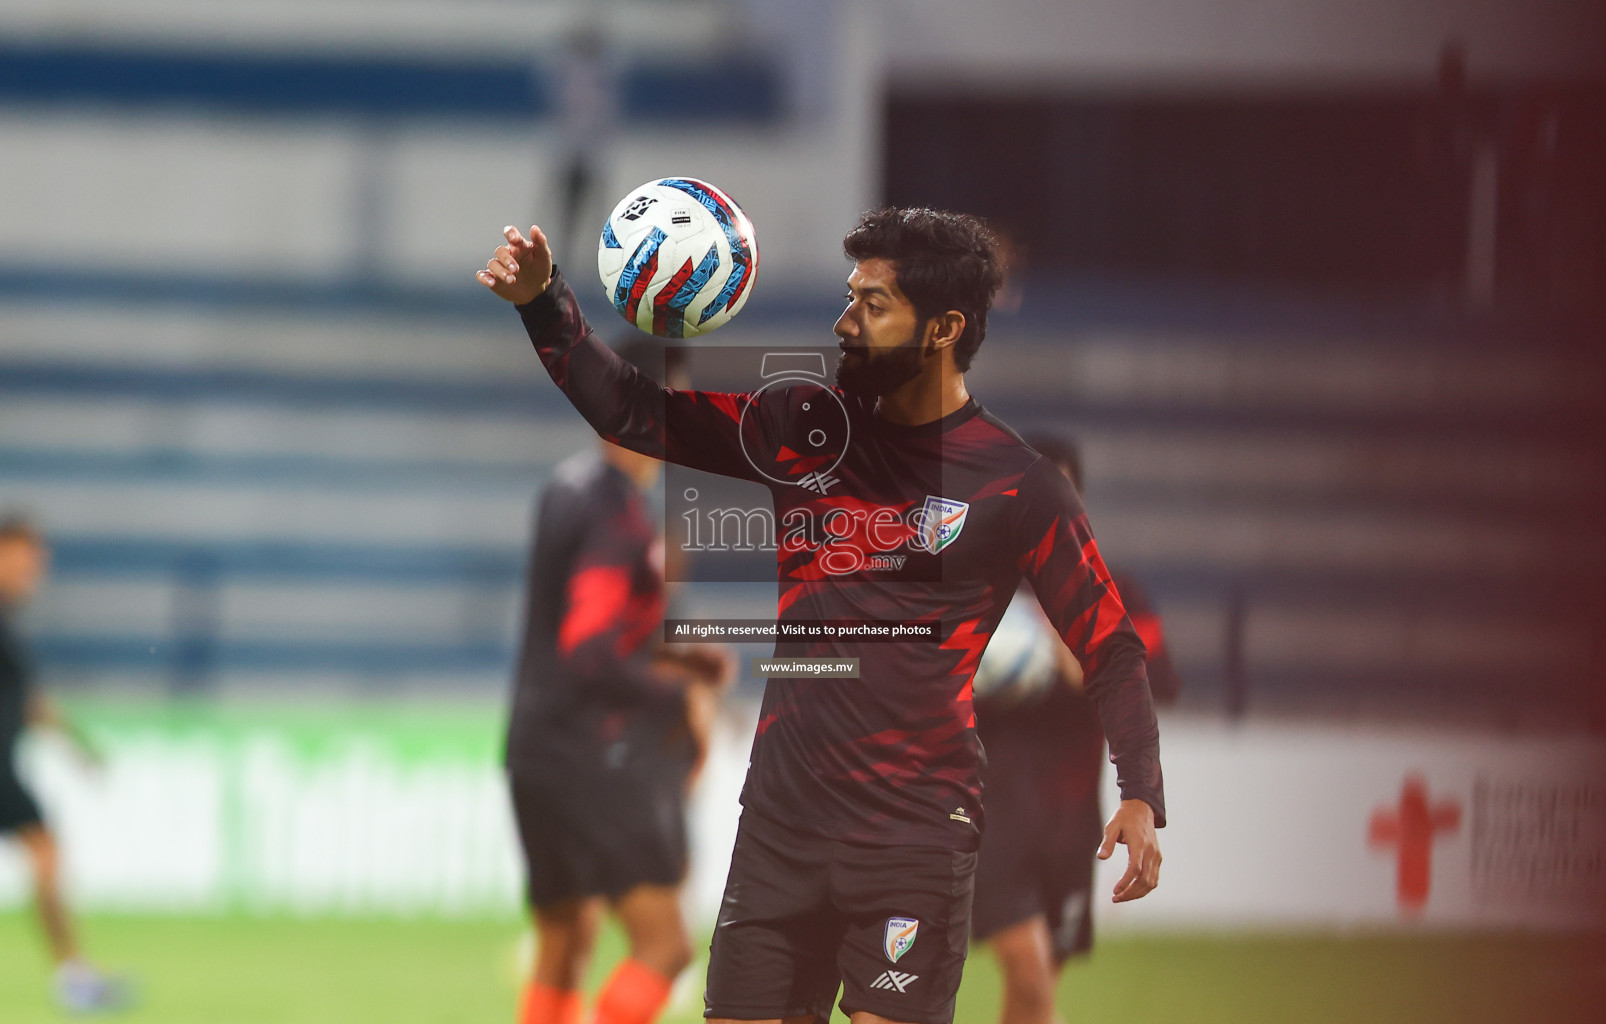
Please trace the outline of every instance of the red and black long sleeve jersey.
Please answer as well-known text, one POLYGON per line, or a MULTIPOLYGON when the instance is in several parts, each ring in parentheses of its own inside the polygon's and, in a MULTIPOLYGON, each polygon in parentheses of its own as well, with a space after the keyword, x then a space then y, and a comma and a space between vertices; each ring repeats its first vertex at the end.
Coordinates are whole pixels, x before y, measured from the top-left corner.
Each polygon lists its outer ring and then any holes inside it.
POLYGON ((664 609, 662 545, 643 497, 625 473, 590 454, 571 458, 558 466, 539 501, 527 582, 525 626, 507 738, 507 763, 512 770, 620 766, 619 761, 659 751, 685 720, 682 690, 653 674, 648 661, 660 643, 664 609))
POLYGON ((518 311, 551 378, 601 436, 631 449, 694 468, 768 485, 778 528, 778 621, 865 620, 940 622, 940 640, 892 643, 843 639, 777 642, 776 657, 857 658, 859 678, 770 679, 766 688, 742 799, 745 809, 791 826, 853 842, 973 849, 981 830, 982 749, 974 726, 971 680, 982 652, 1022 577, 1030 582, 1059 634, 1087 669, 1088 691, 1100 710, 1124 798, 1144 799, 1165 822, 1157 726, 1144 666, 1145 652, 1104 567, 1077 495, 1059 471, 973 401, 941 420, 917 426, 897 425, 876 417, 873 403, 820 383, 725 393, 664 389, 616 356, 591 333, 568 285, 555 273, 549 289, 518 311), (833 417, 846 419, 846 435, 829 455, 808 454, 832 445, 833 417))
MULTIPOLYGON (((988 755, 988 776, 992 786, 1023 787, 1034 792, 1046 815, 1061 814, 1068 808, 1088 807, 1092 811, 1098 808, 1105 738, 1097 709, 1085 691, 1074 690, 1060 680, 1043 696, 1011 705, 1001 701, 981 701, 978 710, 978 727, 988 755)), ((1162 622, 1136 578, 1115 568, 1112 577, 1130 619, 1147 649, 1146 667, 1152 695, 1161 706, 1176 701, 1183 683, 1166 646, 1162 622)), ((1031 600, 1022 593, 1015 600, 1031 600)))

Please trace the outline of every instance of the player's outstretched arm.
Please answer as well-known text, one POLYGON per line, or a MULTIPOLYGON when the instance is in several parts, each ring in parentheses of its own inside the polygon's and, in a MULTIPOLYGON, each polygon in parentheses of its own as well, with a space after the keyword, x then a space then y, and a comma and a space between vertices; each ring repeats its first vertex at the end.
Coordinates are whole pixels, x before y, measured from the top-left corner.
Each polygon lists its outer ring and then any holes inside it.
MULTIPOLYGON (((512 226, 504 228, 504 241, 475 277, 493 293, 515 304, 534 348, 555 383, 600 437, 639 453, 715 473, 753 479, 757 475, 741 443, 742 413, 751 400, 751 394, 724 394, 664 388, 624 360, 595 337, 563 275, 554 267, 550 247, 540 227, 532 226, 528 239, 512 226)), ((763 433, 767 419, 751 416, 748 429, 763 433)))
POLYGON ((530 303, 549 286, 553 268, 553 258, 548 240, 538 226, 532 226, 527 239, 516 227, 509 225, 502 230, 507 243, 498 247, 484 269, 476 272, 476 278, 496 295, 518 305, 530 303))
POLYGON ((1148 803, 1138 798, 1122 801, 1105 828, 1102 843, 1097 855, 1100 860, 1109 859, 1118 843, 1128 847, 1128 868, 1114 888, 1112 901, 1118 903, 1138 899, 1153 891, 1158 886, 1161 857, 1152 809, 1148 803))

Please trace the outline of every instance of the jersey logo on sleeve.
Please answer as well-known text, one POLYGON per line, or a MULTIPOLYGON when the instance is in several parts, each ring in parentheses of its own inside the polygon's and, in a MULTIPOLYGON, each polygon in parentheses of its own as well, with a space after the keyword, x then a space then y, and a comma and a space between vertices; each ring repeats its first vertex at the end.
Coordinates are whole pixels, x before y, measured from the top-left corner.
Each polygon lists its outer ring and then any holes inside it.
POLYGON ((905 917, 891 917, 886 921, 884 935, 884 951, 889 960, 895 963, 912 948, 915 942, 919 923, 917 919, 905 917))
POLYGON ((936 555, 956 540, 964 528, 969 508, 969 503, 928 495, 925 500, 918 539, 921 549, 936 555))

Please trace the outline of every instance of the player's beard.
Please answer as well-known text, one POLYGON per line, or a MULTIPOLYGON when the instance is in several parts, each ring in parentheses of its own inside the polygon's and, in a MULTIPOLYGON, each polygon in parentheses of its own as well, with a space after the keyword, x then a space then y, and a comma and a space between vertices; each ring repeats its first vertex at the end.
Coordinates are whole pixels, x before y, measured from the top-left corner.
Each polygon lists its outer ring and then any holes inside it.
POLYGON ((889 349, 877 349, 865 346, 848 346, 842 353, 836 368, 836 383, 847 393, 867 398, 877 398, 890 393, 919 375, 922 370, 925 356, 919 335, 912 335, 909 340, 889 349))

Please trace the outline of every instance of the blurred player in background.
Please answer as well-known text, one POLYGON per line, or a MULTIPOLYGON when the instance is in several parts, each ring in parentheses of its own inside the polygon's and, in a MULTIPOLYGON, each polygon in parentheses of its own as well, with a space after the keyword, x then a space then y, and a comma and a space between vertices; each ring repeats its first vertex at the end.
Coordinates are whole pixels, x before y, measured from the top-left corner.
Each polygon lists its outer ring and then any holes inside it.
POLYGON ((1138 899, 1157 885, 1160 857, 1155 829, 1165 822, 1157 730, 1140 641, 1107 577, 1078 498, 1063 474, 971 398, 963 383, 1002 274, 992 236, 977 217, 922 209, 889 209, 865 215, 843 240, 851 270, 845 309, 833 327, 842 353, 835 388, 812 384, 741 394, 666 389, 639 373, 594 337, 538 228, 527 238, 511 227, 478 279, 514 306, 551 377, 601 437, 686 466, 768 484, 777 522, 829 524, 850 532, 854 546, 828 525, 788 536, 777 561, 778 617, 783 624, 840 620, 941 623, 937 642, 778 641, 777 658, 857 659, 855 677, 770 678, 765 688, 728 881, 711 947, 705 1016, 716 1021, 825 1021, 841 985, 841 1008, 856 1023, 951 1023, 969 936, 975 852, 982 829, 981 752, 974 729, 970 683, 981 652, 1023 577, 1030 581, 1066 642, 1088 667, 1088 687, 1105 722, 1123 798, 1105 833, 1128 847, 1129 863, 1118 899, 1138 899), (763 477, 753 458, 812 451, 829 441, 840 411, 853 441, 811 487, 763 477), (869 553, 899 552, 891 565, 869 562, 869 553))
MULTIPOLYGON (((664 646, 662 629, 665 607, 663 546, 645 495, 659 474, 659 461, 602 440, 599 451, 571 457, 557 467, 539 502, 528 581, 526 626, 507 740, 507 762, 514 808, 527 867, 538 944, 532 978, 522 1001, 519 1024, 575 1024, 581 1013, 579 989, 605 908, 611 907, 626 932, 630 952, 599 993, 594 1019, 600 1024, 645 1024, 655 1018, 691 956, 678 896, 687 865, 684 798, 703 759, 720 689, 731 679, 732 662, 721 648, 664 646)), ((625 359, 650 371, 653 358, 663 363, 664 346, 642 339, 621 348, 625 359)))
POLYGON ((82 958, 62 893, 59 850, 35 800, 15 773, 15 749, 22 730, 29 726, 51 728, 70 738, 86 761, 99 762, 92 745, 66 721, 54 703, 31 685, 29 660, 9 619, 35 595, 46 574, 51 555, 42 535, 25 517, 9 516, 0 519, 0 837, 14 837, 23 847, 32 870, 35 906, 54 962, 56 996, 64 1008, 74 1012, 120 1009, 127 1002, 128 988, 125 981, 102 973, 82 958))
POLYGON ((567 37, 556 58, 557 142, 561 180, 561 215, 557 246, 565 259, 576 264, 589 257, 597 236, 581 229, 589 220, 587 213, 598 199, 608 166, 608 151, 622 107, 622 69, 602 18, 582 21, 567 37))
MULTIPOLYGON (((985 775, 988 827, 981 844, 973 918, 973 936, 990 943, 1005 979, 1001 1024, 1049 1024, 1057 1019, 1054 1002, 1058 973, 1068 959, 1091 951, 1094 858, 1108 858, 1114 844, 1101 842, 1100 784, 1104 760, 1104 737, 1096 709, 1085 690, 1082 667, 1059 640, 1029 594, 1019 593, 1015 601, 1032 602, 1046 641, 1058 660, 1048 689, 1011 701, 1008 694, 977 701, 978 728, 988 757, 985 775)), ((1160 620, 1134 579, 1112 569, 1114 582, 1133 625, 1147 647, 1148 680, 1157 704, 1175 701, 1182 684, 1166 649, 1160 620)), ((1071 441, 1052 435, 1027 435, 1026 443, 1055 463, 1082 494, 1081 454, 1071 441)), ((982 671, 1006 652, 989 647, 982 671)))

